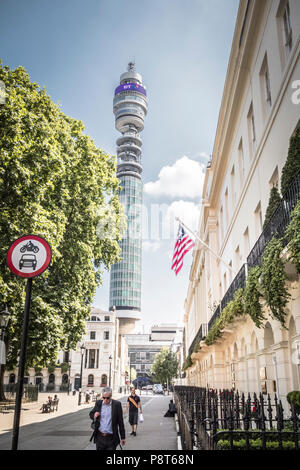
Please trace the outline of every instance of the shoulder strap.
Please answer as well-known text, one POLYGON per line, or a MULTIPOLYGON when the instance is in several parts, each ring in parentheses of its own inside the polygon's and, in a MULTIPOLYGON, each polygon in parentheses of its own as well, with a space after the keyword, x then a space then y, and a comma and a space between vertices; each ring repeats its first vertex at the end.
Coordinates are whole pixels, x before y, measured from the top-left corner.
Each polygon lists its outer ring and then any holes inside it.
POLYGON ((132 399, 130 395, 129 397, 129 401, 136 406, 137 409, 138 407, 138 406, 136 402, 133 398, 132 399))

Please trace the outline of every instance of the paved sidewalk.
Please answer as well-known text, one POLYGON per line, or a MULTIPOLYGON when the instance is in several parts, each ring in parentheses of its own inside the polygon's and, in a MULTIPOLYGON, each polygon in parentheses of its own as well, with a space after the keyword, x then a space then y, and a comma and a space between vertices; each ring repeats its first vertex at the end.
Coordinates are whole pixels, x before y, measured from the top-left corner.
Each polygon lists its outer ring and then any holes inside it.
MULTIPOLYGON (((20 421, 20 426, 22 426, 34 423, 44 422, 66 414, 78 412, 79 410, 92 407, 94 403, 85 404, 85 403, 78 406, 78 391, 74 397, 70 392, 70 396, 65 393, 56 393, 59 399, 58 411, 56 411, 49 413, 42 413, 41 410, 42 404, 46 402, 49 395, 53 397, 54 393, 44 392, 39 394, 37 402, 27 403, 23 403, 22 406, 20 421)), ((11 431, 13 427, 14 409, 4 412, 0 412, 0 435, 6 432, 11 431)), ((114 393, 114 398, 118 399, 125 394, 114 393)), ((83 398, 84 400, 84 393, 83 398)))
MULTIPOLYGON (((126 443, 122 450, 177 450, 177 432, 174 418, 168 418, 163 416, 168 409, 169 402, 172 396, 150 395, 141 394, 144 422, 137 425, 137 436, 130 436, 132 429, 128 421, 128 416, 124 414, 124 420, 126 436, 126 443)), ((91 443, 84 450, 95 450, 95 444, 91 443)), ((121 450, 119 446, 117 450, 121 450)))

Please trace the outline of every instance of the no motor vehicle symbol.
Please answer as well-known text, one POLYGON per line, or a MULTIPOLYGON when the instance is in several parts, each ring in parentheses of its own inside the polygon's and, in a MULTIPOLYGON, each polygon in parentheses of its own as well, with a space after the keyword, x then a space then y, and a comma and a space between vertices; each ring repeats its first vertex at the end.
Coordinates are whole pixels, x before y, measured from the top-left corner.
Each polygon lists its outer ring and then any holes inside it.
POLYGON ((26 235, 19 238, 13 242, 8 251, 7 258, 7 263, 12 272, 18 276, 28 278, 36 277, 45 271, 50 263, 51 259, 51 250, 50 246, 46 240, 36 235, 26 235))

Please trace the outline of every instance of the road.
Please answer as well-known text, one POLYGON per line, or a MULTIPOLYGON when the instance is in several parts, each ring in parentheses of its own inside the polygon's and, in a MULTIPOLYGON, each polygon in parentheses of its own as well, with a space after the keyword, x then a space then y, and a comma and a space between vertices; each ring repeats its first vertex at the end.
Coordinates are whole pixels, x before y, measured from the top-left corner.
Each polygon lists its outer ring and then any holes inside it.
MULTIPOLYGON (((89 416, 90 407, 41 422, 25 425, 20 428, 19 439, 19 450, 95 450, 95 444, 88 442, 93 431, 90 426, 91 422, 89 416)), ((151 395, 144 395, 141 397, 144 417, 144 423, 138 425, 137 436, 130 436, 131 428, 128 422, 128 417, 124 416, 125 427, 126 431, 126 443, 124 450, 177 450, 177 436, 174 418, 164 418, 164 414, 168 408, 168 404, 171 396, 151 395)), ((8 431, 0 435, 0 450, 9 450, 11 447, 12 431, 8 431)), ((127 397, 120 398, 124 411, 126 405, 127 397)))

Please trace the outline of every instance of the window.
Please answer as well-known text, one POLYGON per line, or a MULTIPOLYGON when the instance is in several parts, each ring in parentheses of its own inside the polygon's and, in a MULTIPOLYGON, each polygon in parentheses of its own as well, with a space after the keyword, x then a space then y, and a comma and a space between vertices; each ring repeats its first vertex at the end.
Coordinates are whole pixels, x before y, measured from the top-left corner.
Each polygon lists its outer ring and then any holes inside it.
POLYGON ((95 362, 96 354, 96 350, 94 349, 90 349, 89 352, 89 358, 88 365, 89 363, 88 367, 89 369, 94 368, 95 368, 95 362))
POLYGON ((255 126, 254 119, 253 106, 251 102, 247 118, 248 124, 248 130, 249 146, 249 150, 250 158, 254 157, 255 151, 255 140, 256 142, 255 126))
POLYGON ((277 25, 279 42, 279 46, 281 58, 282 68, 284 68, 288 57, 292 48, 293 42, 291 22, 290 7, 288 0, 281 0, 277 13, 277 25))
POLYGON ((244 250, 247 257, 248 255, 250 250, 249 237, 249 232, 248 227, 247 227, 243 235, 244 239, 244 250))
POLYGON ((236 273, 239 269, 240 265, 240 248, 238 245, 235 251, 235 257, 236 273))
POLYGON ((235 169, 234 164, 231 171, 231 196, 232 208, 234 209, 236 203, 236 199, 235 182, 235 169))
POLYGON ((268 62, 267 58, 267 54, 266 54, 263 61, 260 73, 261 90, 262 100, 262 105, 264 118, 266 118, 267 112, 270 108, 272 104, 271 93, 270 79, 269 72, 268 62))
POLYGON ((90 340, 95 340, 96 338, 96 332, 95 331, 91 331, 90 334, 90 340))
POLYGON ((88 386, 93 386, 94 384, 94 375, 90 374, 89 376, 88 374, 88 386))
POLYGON ((107 375, 105 374, 104 373, 101 377, 101 385, 99 386, 103 387, 106 387, 107 385, 107 375))
POLYGON ((242 140, 241 138, 238 148, 238 155, 239 167, 240 185, 240 190, 242 190, 243 186, 245 171, 244 159, 243 144, 242 140))
POLYGON ((109 340, 109 331, 104 331, 104 340, 109 340))
POLYGON ((276 165, 276 167, 272 175, 272 176, 269 181, 270 190, 275 186, 278 190, 279 188, 279 181, 278 168, 276 165))
POLYGON ((259 202, 256 208, 254 213, 255 219, 255 225, 256 237, 258 238, 260 235, 262 231, 262 216, 261 207, 261 203, 259 202))
POLYGON ((104 320, 106 321, 110 321, 110 316, 105 316, 104 320))
POLYGON ((228 202, 228 188, 226 188, 225 195, 225 216, 226 230, 228 227, 229 223, 229 219, 228 202))

